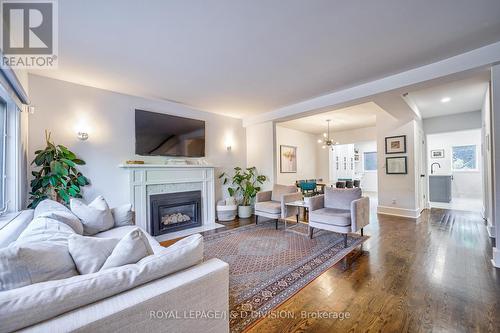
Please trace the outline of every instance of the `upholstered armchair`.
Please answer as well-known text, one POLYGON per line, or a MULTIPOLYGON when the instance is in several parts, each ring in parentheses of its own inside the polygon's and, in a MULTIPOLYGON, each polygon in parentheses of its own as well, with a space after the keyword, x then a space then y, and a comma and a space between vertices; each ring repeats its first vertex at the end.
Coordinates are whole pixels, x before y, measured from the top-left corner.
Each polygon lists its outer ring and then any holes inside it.
POLYGON ((344 234, 344 246, 347 247, 347 233, 360 231, 363 236, 363 227, 369 224, 370 216, 370 206, 368 197, 362 197, 360 188, 345 189, 325 188, 325 194, 311 198, 310 204, 309 221, 309 234, 312 239, 314 228, 326 230, 344 234))
POLYGON ((256 194, 255 209, 255 222, 257 225, 259 216, 277 220, 276 221, 276 229, 278 229, 278 224, 279 220, 284 219, 288 217, 298 215, 298 207, 287 207, 285 203, 302 200, 302 194, 300 193, 295 185, 288 186, 275 184, 272 191, 262 191, 256 194))

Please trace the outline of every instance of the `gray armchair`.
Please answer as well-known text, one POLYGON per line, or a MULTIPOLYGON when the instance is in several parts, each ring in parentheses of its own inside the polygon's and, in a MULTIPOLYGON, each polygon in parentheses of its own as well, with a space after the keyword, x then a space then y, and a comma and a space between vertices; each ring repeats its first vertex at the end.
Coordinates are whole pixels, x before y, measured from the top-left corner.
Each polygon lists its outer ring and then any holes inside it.
POLYGON ((363 227, 369 224, 370 215, 370 206, 368 197, 362 197, 360 188, 345 189, 325 188, 325 194, 316 197, 312 197, 310 202, 309 225, 309 230, 310 238, 313 237, 314 228, 317 228, 344 234, 344 246, 347 247, 347 233, 360 231, 363 236, 363 227))
POLYGON ((277 220, 276 221, 276 229, 278 229, 278 223, 280 219, 284 219, 288 217, 298 215, 298 207, 287 207, 285 203, 302 200, 302 194, 300 193, 295 185, 281 185, 275 184, 272 191, 264 191, 257 193, 255 204, 255 222, 257 225, 259 216, 277 220))

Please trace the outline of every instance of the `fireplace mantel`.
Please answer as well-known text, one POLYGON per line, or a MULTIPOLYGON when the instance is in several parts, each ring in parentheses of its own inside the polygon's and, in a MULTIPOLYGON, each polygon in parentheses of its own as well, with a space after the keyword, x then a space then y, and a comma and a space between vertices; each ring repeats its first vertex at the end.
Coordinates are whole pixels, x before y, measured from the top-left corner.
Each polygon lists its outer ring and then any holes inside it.
POLYGON ((202 195, 202 226, 162 235, 154 238, 160 241, 181 237, 200 232, 217 228, 223 226, 215 222, 215 190, 214 167, 205 165, 174 165, 152 164, 139 164, 135 165, 125 164, 118 167, 129 171, 130 199, 135 211, 136 219, 136 224, 151 234, 150 225, 150 212, 151 210, 149 197, 155 194, 192 191, 197 190, 201 191, 202 195))

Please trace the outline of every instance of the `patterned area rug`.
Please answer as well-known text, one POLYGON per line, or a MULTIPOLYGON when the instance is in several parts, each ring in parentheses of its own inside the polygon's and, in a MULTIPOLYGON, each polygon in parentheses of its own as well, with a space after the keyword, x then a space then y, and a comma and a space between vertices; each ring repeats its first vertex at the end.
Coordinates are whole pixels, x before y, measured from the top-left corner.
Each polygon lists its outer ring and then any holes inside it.
POLYGON ((368 238, 354 235, 348 237, 348 247, 344 248, 342 235, 316 229, 312 241, 306 234, 307 225, 297 225, 295 230, 303 228, 304 234, 283 230, 283 223, 277 231, 274 222, 267 222, 257 225, 250 225, 215 234, 204 236, 205 259, 218 258, 228 263, 230 270, 229 290, 230 300, 230 324, 231 332, 240 332, 296 293, 323 272, 342 259, 357 246, 364 242, 368 238))

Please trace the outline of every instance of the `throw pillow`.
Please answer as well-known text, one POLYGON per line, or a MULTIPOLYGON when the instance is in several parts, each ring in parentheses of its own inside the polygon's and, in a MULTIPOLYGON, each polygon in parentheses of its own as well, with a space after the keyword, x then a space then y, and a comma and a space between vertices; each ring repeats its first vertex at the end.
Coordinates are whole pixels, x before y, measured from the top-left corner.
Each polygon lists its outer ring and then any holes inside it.
POLYGON ((69 252, 75 264, 77 269, 80 274, 88 274, 97 272, 102 267, 104 263, 111 254, 116 245, 119 241, 118 239, 108 238, 87 237, 74 234, 68 239, 68 246, 69 252))
POLYGON ((153 254, 153 251, 149 242, 146 236, 142 230, 137 227, 127 234, 118 242, 110 256, 107 259, 100 270, 103 270, 124 265, 136 263, 143 258, 153 254))
POLYGON ((112 214, 106 201, 102 196, 97 196, 91 203, 87 205, 80 200, 76 199, 71 199, 70 204, 71 211, 80 219, 83 224, 84 235, 92 235, 109 229, 114 226, 114 222, 112 214))
POLYGON ((0 249, 0 291, 4 291, 21 287, 40 282, 52 280, 58 280, 78 275, 75 266, 66 246, 53 242, 44 241, 35 243, 27 243, 15 245, 0 249))
POLYGON ((69 226, 77 233, 81 235, 83 232, 83 226, 81 222, 77 216, 71 212, 72 211, 62 204, 54 200, 46 199, 39 203, 35 209, 34 214, 34 219, 40 217, 44 217, 53 219, 64 223, 69 226))
POLYGON ((75 234, 75 230, 63 222, 47 217, 37 217, 31 221, 15 242, 15 244, 47 241, 56 242, 67 247, 67 240, 69 236, 75 234))
POLYGON ((112 214, 114 221, 114 227, 119 227, 129 225, 134 225, 134 212, 132 209, 132 205, 130 204, 126 204, 111 209, 112 214))

